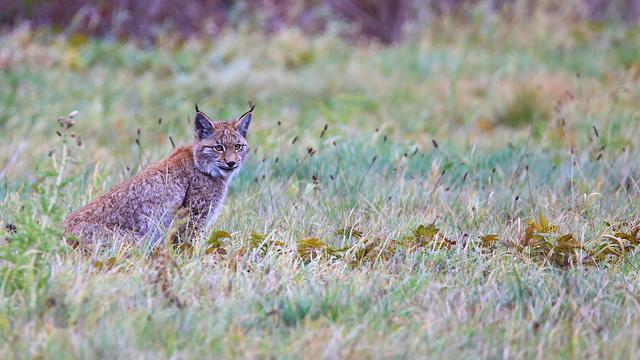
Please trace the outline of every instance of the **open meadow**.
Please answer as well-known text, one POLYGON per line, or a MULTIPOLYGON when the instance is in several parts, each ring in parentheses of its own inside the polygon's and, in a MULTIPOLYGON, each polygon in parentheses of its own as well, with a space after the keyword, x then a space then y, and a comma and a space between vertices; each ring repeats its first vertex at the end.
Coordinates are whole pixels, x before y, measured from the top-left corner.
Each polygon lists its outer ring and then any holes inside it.
POLYGON ((0 33, 0 350, 3 358, 392 358, 632 358, 640 351, 640 145, 640 27, 593 21, 568 22, 541 13, 512 23, 487 15, 462 22, 446 18, 393 45, 347 41, 331 31, 312 36, 292 28, 268 35, 240 28, 226 31, 213 38, 164 35, 152 45, 21 27, 0 33), (102 249, 77 250, 63 243, 61 221, 71 211, 192 139, 194 103, 215 118, 226 119, 245 111, 249 99, 257 104, 249 135, 251 156, 233 183, 212 234, 154 251, 118 241, 102 249))

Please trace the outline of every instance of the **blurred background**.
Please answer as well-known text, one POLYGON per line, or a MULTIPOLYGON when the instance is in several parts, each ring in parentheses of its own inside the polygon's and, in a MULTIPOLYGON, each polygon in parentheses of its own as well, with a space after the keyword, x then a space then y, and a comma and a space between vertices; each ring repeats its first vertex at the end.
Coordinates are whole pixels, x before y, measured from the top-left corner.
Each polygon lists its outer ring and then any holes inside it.
POLYGON ((313 151, 346 143, 355 144, 364 163, 372 157, 379 138, 391 145, 385 155, 391 165, 412 153, 433 151, 434 139, 450 154, 462 154, 476 148, 487 153, 526 146, 532 139, 542 147, 565 153, 568 147, 581 147, 596 158, 601 144, 593 143, 593 126, 599 128, 600 142, 614 151, 636 149, 640 68, 640 0, 424 0, 301 0, 187 1, 163 0, 114 1, 42 0, 0 1, 0 170, 0 178, 16 179, 33 178, 34 167, 57 151, 60 137, 68 144, 75 163, 89 166, 101 162, 109 168, 121 168, 122 176, 166 154, 172 147, 191 142, 190 118, 195 102, 213 118, 232 118, 246 110, 248 98, 258 104, 250 136, 257 154, 255 161, 295 161, 313 151), (60 126, 73 112, 72 126, 60 126))
POLYGON ((92 1, 72 0, 4 0, 0 6, 0 21, 5 28, 27 23, 35 27, 43 27, 100 36, 112 36, 122 38, 134 37, 151 41, 164 31, 175 31, 186 37, 194 34, 214 35, 228 28, 239 28, 246 27, 271 33, 294 27, 308 34, 319 34, 334 26, 339 26, 341 34, 351 40, 365 41, 373 40, 388 44, 402 40, 407 35, 419 33, 424 25, 444 16, 464 17, 480 10, 489 11, 507 19, 515 15, 530 16, 540 9, 565 15, 574 20, 637 22, 640 17, 640 0, 576 0, 558 1, 530 0, 526 1, 508 0, 329 0, 137 0, 92 1))

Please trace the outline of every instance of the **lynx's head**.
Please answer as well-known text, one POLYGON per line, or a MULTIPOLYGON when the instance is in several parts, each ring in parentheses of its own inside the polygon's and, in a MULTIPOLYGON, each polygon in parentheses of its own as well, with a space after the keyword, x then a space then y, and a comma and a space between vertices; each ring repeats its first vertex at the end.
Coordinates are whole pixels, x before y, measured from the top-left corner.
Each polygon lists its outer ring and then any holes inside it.
POLYGON ((249 150, 246 138, 248 130, 252 117, 252 112, 255 106, 252 103, 250 110, 243 114, 235 120, 225 121, 213 121, 203 113, 196 106, 195 125, 195 135, 193 147, 194 162, 197 169, 212 176, 221 177, 229 179, 235 175, 242 165, 245 157, 249 150))

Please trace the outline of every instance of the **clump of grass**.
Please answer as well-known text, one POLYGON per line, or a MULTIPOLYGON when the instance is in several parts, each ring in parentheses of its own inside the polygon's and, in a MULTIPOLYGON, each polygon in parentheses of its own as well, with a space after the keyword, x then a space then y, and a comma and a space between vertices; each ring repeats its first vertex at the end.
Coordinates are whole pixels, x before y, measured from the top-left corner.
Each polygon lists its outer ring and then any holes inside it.
POLYGON ((517 128, 535 124, 539 122, 548 120, 550 114, 550 110, 548 105, 543 98, 539 91, 531 87, 526 86, 519 89, 514 96, 512 100, 507 103, 502 109, 498 111, 495 118, 497 123, 501 125, 513 128, 517 128))
POLYGON ((640 68, 640 47, 631 44, 637 44, 640 39, 640 31, 636 28, 632 28, 612 40, 612 54, 620 65, 627 69, 636 68, 636 73, 640 68))

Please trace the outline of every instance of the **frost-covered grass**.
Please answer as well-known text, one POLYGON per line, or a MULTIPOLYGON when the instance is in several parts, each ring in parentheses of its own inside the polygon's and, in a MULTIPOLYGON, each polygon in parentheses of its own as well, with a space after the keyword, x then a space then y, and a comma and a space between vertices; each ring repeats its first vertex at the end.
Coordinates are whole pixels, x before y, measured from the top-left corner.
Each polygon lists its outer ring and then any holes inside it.
POLYGON ((617 233, 633 234, 640 215, 640 118, 640 32, 634 28, 535 17, 510 27, 495 19, 476 19, 468 25, 445 21, 425 29, 424 35, 390 47, 348 44, 331 35, 307 38, 292 29, 271 37, 232 31, 218 38, 181 41, 168 36, 154 47, 20 30, 0 34, 0 239, 0 352, 3 358, 177 358, 230 357, 355 358, 405 357, 632 358, 640 348, 640 259, 630 239, 624 254, 592 261, 592 255, 617 233), (248 140, 255 151, 233 184, 216 228, 230 233, 216 250, 204 239, 195 239, 192 247, 150 253, 123 243, 88 253, 62 246, 60 220, 69 212, 146 165, 191 140, 193 105, 224 119, 245 111, 247 98, 258 104, 248 140), (525 246, 527 221, 541 218, 558 227, 543 238, 555 245, 560 235, 570 233, 583 249, 576 252, 574 265, 553 262, 525 246), (336 250, 301 257, 299 240, 315 238, 336 250), (452 246, 414 235, 419 225, 433 224, 452 246), (77 110, 74 126, 63 130, 55 120, 77 110), (499 239, 488 248, 481 246, 480 236, 495 234, 499 239))

